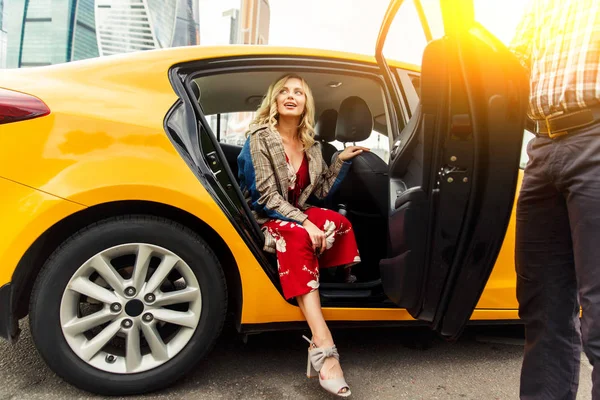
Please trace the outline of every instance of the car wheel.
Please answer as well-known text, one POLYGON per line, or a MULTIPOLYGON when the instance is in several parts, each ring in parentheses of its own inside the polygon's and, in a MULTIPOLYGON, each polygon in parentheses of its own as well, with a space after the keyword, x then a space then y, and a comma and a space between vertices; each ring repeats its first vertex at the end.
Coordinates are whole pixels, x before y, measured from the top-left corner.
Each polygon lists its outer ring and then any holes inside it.
POLYGON ((84 390, 105 395, 123 395, 147 392, 166 387, 182 376, 210 351, 223 327, 227 306, 227 292, 224 274, 215 255, 201 238, 188 228, 168 220, 147 216, 124 216, 101 221, 78 232, 57 249, 47 261, 35 283, 30 306, 30 327, 36 347, 52 370, 68 382, 84 390))

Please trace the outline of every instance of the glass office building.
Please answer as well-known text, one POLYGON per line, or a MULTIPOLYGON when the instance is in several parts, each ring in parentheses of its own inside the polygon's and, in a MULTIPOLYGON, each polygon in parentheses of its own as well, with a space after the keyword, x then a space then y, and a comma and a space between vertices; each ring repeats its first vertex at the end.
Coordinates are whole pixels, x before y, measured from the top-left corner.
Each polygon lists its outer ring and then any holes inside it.
POLYGON ((199 44, 199 19, 198 0, 0 0, 0 64, 2 60, 2 31, 7 33, 6 67, 13 68, 49 65, 113 54, 167 47, 182 46, 199 44))
POLYGON ((198 0, 96 0, 96 21, 99 51, 101 55, 107 55, 159 48, 193 45, 199 44, 199 21, 198 0))
POLYGON ((7 66, 13 68, 49 65, 99 56, 95 34, 94 0, 9 0, 5 1, 5 6, 10 17, 7 24, 8 42, 8 59, 7 66))
POLYGON ((6 32, 7 15, 5 7, 5 0, 0 0, 0 68, 6 68, 7 56, 7 30, 6 32))

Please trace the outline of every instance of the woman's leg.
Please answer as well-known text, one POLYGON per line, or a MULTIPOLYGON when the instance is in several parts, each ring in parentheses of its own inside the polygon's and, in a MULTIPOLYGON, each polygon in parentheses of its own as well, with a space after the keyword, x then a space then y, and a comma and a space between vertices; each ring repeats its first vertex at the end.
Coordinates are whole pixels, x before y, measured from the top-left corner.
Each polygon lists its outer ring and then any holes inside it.
MULTIPOLYGON (((262 225, 275 240, 277 245, 278 270, 283 291, 286 299, 295 297, 307 321, 312 333, 314 344, 318 347, 330 347, 334 345, 333 339, 322 313, 318 289, 319 283, 319 263, 313 250, 311 240, 305 229, 299 225, 292 223, 277 220, 273 220, 262 225)), ((332 379, 344 376, 339 363, 335 358, 331 357, 325 361, 320 373, 324 379, 332 379)))
MULTIPOLYGON (((330 331, 323 316, 320 302, 319 291, 316 290, 306 294, 296 297, 298 304, 304 315, 311 330, 313 343, 318 347, 330 347, 335 345, 330 331)), ((330 356, 324 363, 321 374, 324 379, 332 379, 344 376, 339 362, 334 358, 330 356)))
POLYGON ((319 284, 319 272, 318 261, 313 249, 311 240, 306 230, 300 225, 285 221, 273 220, 263 224, 268 234, 272 236, 276 243, 278 273, 284 296, 287 299, 295 298, 318 288, 319 284))

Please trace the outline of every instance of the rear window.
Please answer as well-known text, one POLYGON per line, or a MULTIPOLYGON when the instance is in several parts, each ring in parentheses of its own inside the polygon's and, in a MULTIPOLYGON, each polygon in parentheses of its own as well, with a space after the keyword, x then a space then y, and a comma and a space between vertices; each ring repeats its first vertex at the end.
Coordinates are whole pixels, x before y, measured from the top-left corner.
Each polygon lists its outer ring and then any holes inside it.
POLYGON ((249 111, 242 112, 234 112, 210 115, 206 117, 213 132, 217 137, 218 141, 222 143, 242 146, 246 139, 245 133, 248 131, 249 125, 255 116, 255 112, 249 111))

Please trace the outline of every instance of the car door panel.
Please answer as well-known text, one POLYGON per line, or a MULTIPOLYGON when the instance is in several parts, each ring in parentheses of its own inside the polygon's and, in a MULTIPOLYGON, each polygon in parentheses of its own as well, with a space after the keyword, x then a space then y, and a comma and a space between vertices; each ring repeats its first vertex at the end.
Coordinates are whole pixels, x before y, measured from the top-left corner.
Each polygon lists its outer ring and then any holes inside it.
POLYGON ((480 25, 475 25, 460 45, 478 50, 464 56, 474 58, 463 63, 464 73, 468 76, 467 85, 472 95, 476 129, 487 131, 487 135, 473 135, 478 139, 476 157, 476 174, 472 177, 477 189, 472 198, 473 205, 466 220, 465 244, 460 268, 456 268, 454 279, 459 289, 447 292, 445 316, 439 322, 442 334, 450 334, 457 331, 465 324, 477 302, 491 272, 503 241, 514 202, 523 129, 525 125, 525 109, 527 102, 527 80, 517 61, 502 44, 480 25), (480 88, 476 82, 481 82, 480 88))
MULTIPOLYGON (((444 90, 439 89, 446 86, 446 75, 444 67, 436 57, 443 49, 440 40, 429 44, 423 57, 422 74, 427 74, 426 84, 422 91, 420 102, 405 128, 400 134, 398 140, 398 148, 390 164, 391 185, 394 189, 389 223, 390 251, 391 260, 383 260, 380 265, 382 280, 386 294, 401 307, 407 308, 412 315, 431 321, 432 319, 420 313, 425 282, 427 258, 427 246, 432 203, 436 201, 437 191, 428 194, 429 170, 432 146, 436 124, 442 124, 442 120, 436 122, 436 116, 444 103, 444 90)), ((428 277, 428 284, 437 288, 432 279, 428 277)))
MULTIPOLYGON (((514 198, 526 103, 526 82, 518 64, 503 45, 473 20, 467 0, 460 0, 464 9, 447 7, 449 2, 441 0, 447 29, 445 37, 431 41, 424 50, 420 81, 421 89, 420 104, 394 142, 390 167, 389 257, 380 263, 383 287, 389 298, 409 311, 413 317, 426 321, 444 336, 455 337, 460 334, 474 308, 492 269, 507 226, 514 198)), ((378 61, 385 65, 385 59, 379 54, 378 61)), ((390 68, 381 68, 385 74, 390 68)))

